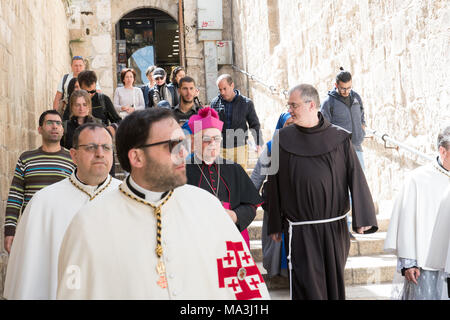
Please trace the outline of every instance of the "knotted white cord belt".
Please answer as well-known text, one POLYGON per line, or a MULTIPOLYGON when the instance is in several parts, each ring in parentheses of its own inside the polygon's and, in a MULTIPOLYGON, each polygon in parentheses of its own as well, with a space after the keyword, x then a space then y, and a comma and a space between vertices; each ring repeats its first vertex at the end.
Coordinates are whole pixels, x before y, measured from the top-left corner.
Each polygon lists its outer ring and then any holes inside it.
POLYGON ((289 231, 288 229, 289 237, 289 252, 287 257, 288 261, 289 270, 290 286, 290 298, 292 301, 292 265, 291 256, 292 248, 291 246, 293 226, 306 225, 315 224, 319 224, 328 223, 343 219, 347 216, 348 213, 344 214, 344 215, 328 219, 318 220, 307 221, 295 222, 291 222, 290 220, 286 219, 289 223, 289 231))

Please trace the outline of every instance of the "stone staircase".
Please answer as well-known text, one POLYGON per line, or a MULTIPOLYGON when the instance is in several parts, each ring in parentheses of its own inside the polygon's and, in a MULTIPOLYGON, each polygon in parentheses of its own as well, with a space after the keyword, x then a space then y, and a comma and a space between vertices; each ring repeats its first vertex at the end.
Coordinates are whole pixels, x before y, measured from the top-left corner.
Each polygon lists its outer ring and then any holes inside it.
MULTIPOLYGON (((390 299, 391 295, 392 282, 396 267, 397 260, 395 255, 386 254, 383 250, 384 242, 389 224, 391 206, 391 202, 386 202, 378 206, 379 210, 377 217, 379 229, 376 233, 365 235, 353 234, 356 238, 351 241, 351 245, 349 255, 345 269, 345 278, 347 299, 354 300, 371 300, 390 299)), ((262 247, 261 238, 263 214, 262 208, 258 208, 256 218, 248 228, 250 239, 250 247, 252 255, 260 270, 265 280, 273 299, 289 299, 289 283, 288 279, 280 276, 269 278, 266 271, 262 265, 262 247)), ((250 176, 257 160, 256 155, 251 155, 249 161, 247 172, 250 176)))

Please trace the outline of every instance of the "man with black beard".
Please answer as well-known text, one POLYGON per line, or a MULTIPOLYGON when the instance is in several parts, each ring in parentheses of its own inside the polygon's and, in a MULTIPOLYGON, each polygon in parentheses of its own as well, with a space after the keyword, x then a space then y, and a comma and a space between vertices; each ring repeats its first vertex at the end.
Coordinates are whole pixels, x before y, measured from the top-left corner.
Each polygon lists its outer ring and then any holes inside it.
POLYGON ((198 90, 195 85, 195 80, 192 78, 188 76, 181 78, 179 82, 180 104, 174 107, 173 111, 180 125, 183 125, 193 115, 197 114, 201 106, 195 103, 195 98, 198 94, 198 90))
POLYGON ((58 299, 242 299, 269 298, 266 286, 239 232, 217 198, 202 189, 187 184, 185 160, 187 155, 186 139, 171 110, 159 108, 152 108, 131 113, 121 123, 116 134, 117 154, 122 167, 130 174, 117 190, 93 205, 86 206, 76 216, 68 229, 60 251, 58 273, 58 299))

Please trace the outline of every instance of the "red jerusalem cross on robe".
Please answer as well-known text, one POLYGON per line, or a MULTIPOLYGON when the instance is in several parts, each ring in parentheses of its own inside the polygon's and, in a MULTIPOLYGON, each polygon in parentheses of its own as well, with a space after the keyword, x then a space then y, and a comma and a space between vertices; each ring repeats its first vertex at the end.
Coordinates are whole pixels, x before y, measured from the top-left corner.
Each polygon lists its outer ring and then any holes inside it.
POLYGON ((259 290, 259 284, 264 283, 264 281, 256 265, 251 257, 243 248, 243 242, 235 242, 227 241, 227 256, 217 259, 217 263, 219 280, 219 288, 225 288, 225 280, 228 279, 228 287, 232 288, 235 293, 236 299, 241 300, 248 300, 261 297, 261 294, 259 290))

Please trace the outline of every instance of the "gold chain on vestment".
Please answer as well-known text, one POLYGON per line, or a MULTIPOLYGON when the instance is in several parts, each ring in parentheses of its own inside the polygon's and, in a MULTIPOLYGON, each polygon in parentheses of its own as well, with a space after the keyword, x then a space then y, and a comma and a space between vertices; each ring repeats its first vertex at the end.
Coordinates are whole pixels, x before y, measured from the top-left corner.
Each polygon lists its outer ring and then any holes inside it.
POLYGON ((110 184, 112 180, 112 178, 110 175, 109 178, 110 178, 107 184, 100 190, 93 195, 90 194, 79 186, 75 181, 74 182, 71 175, 69 178, 69 179, 72 184, 78 189, 84 193, 89 196, 89 201, 91 201, 106 189, 107 189, 110 184))
POLYGON ((157 283, 162 289, 167 288, 167 280, 165 274, 165 266, 161 258, 163 253, 163 249, 161 245, 161 233, 162 229, 161 214, 161 207, 169 200, 173 193, 172 189, 159 206, 153 205, 137 197, 136 197, 122 189, 122 186, 119 186, 119 189, 123 194, 136 201, 151 207, 154 211, 156 217, 157 223, 157 232, 156 237, 157 243, 156 247, 155 252, 158 258, 158 262, 156 268, 156 270, 160 277, 157 283))

